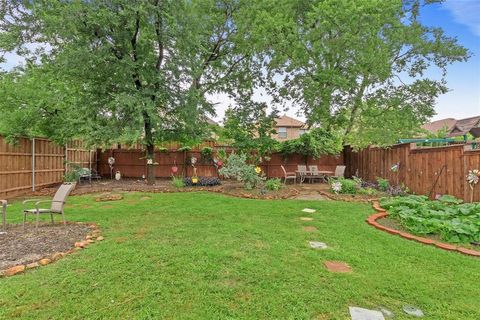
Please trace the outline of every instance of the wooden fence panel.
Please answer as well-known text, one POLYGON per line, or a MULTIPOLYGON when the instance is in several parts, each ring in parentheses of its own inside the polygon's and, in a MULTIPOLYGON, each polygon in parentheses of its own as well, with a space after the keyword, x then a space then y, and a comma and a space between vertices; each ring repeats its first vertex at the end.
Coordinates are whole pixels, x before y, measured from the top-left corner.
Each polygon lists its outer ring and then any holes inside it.
MULTIPOLYGON (((403 184, 409 188, 411 192, 428 195, 432 197, 449 194, 469 202, 471 193, 465 178, 469 170, 480 169, 480 150, 465 151, 465 145, 455 145, 439 147, 416 148, 414 144, 400 144, 387 149, 377 148, 368 148, 355 152, 347 146, 344 151, 348 175, 352 176, 356 173, 363 179, 369 181, 375 181, 377 176, 387 179, 393 184, 403 184), (395 172, 391 170, 392 165, 399 163, 399 171, 395 172)), ((480 188, 474 190, 474 201, 480 201, 480 188)))
MULTIPOLYGON (((62 182, 65 171, 65 161, 66 151, 65 146, 58 145, 48 139, 40 138, 28 139, 30 138, 19 138, 16 144, 12 145, 7 143, 3 137, 0 137, 0 198, 9 198, 46 186, 62 182)), ((84 164, 89 162, 88 157, 94 158, 96 152, 91 152, 80 148, 81 142, 74 142, 76 149, 71 149, 67 152, 74 161, 80 164, 84 164)))

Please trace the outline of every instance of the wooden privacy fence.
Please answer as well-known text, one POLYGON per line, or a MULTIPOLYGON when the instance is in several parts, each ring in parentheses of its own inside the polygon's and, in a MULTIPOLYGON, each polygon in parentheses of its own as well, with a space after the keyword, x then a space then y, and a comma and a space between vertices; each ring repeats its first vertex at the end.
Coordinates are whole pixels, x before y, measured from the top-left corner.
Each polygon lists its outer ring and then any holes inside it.
MULTIPOLYGON (((209 177, 218 176, 217 168, 214 166, 212 161, 203 161, 200 148, 195 148, 190 151, 186 152, 171 150, 164 152, 158 150, 155 152, 156 172, 156 178, 162 178, 171 177, 172 173, 171 168, 177 165, 179 174, 185 173, 185 176, 193 176, 193 168, 190 163, 191 157, 196 157, 198 160, 195 166, 197 170, 197 175, 209 177)), ((115 158, 115 164, 113 167, 113 172, 120 171, 123 177, 136 178, 140 178, 146 175, 147 170, 145 156, 145 151, 138 149, 111 149, 99 153, 98 158, 99 158, 98 165, 99 171, 102 176, 110 176, 110 168, 108 164, 108 158, 111 157, 115 158)), ((262 169, 268 177, 283 177, 282 164, 289 171, 296 171, 299 164, 317 165, 320 170, 329 170, 334 171, 336 166, 343 164, 343 156, 323 156, 319 159, 305 158, 299 155, 291 155, 285 158, 282 154, 276 153, 272 155, 270 160, 264 162, 260 165, 262 169)), ((215 147, 213 157, 217 156, 215 151, 223 147, 215 147)))
MULTIPOLYGON (((376 148, 372 147, 356 152, 349 147, 344 148, 344 156, 347 169, 347 176, 357 175, 366 181, 375 181, 377 177, 388 179, 393 184, 403 184, 416 194, 423 194, 433 197, 440 195, 449 194, 469 202, 471 198, 471 190, 466 180, 466 176, 469 170, 480 169, 480 150, 467 150, 466 145, 456 145, 430 148, 418 147, 414 144, 401 144, 388 148, 376 148), (399 164, 398 171, 390 170, 394 164, 399 164)), ((473 193, 473 201, 480 201, 480 184, 473 193)))
POLYGON ((3 137, 0 137, 0 198, 9 198, 26 192, 38 188, 57 183, 62 182, 66 169, 66 161, 77 163, 84 167, 91 166, 94 162, 96 152, 86 149, 82 142, 75 141, 65 146, 58 145, 48 139, 40 138, 20 138, 15 145, 8 144, 3 137))

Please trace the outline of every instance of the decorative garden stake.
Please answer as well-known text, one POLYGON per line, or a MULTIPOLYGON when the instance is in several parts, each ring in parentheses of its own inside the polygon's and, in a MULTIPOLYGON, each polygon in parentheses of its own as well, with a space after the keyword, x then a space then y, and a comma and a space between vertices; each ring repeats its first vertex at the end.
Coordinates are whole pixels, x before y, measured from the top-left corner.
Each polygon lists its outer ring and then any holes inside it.
POLYGON ((396 173, 396 184, 398 187, 399 183, 399 177, 398 173, 400 165, 401 164, 397 163, 393 165, 392 166, 390 169, 392 172, 396 173))
POLYGON ((109 157, 108 160, 109 168, 110 166, 111 179, 113 179, 113 166, 115 163, 115 158, 113 157, 109 157))
POLYGON ((473 202, 474 190, 475 186, 479 183, 480 179, 480 170, 476 169, 472 170, 469 170, 469 171, 466 177, 468 183, 471 190, 471 197, 470 202, 473 202))
POLYGON ((337 182, 332 183, 331 187, 333 192, 337 194, 341 191, 342 187, 342 183, 339 181, 335 181, 337 182))
POLYGON ((191 157, 191 164, 193 168, 193 170, 192 183, 195 184, 198 182, 197 171, 196 166, 195 168, 196 161, 197 163, 197 158, 195 157, 191 157))

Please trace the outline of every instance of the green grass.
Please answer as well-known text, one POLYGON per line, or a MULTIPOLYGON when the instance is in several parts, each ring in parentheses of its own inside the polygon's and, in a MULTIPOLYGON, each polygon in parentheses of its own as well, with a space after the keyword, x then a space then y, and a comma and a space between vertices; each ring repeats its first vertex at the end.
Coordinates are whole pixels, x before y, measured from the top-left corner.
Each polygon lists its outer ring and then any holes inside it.
MULTIPOLYGON (((374 308, 380 305, 394 311, 397 319, 409 319, 400 311, 404 304, 419 306, 426 314, 425 319, 480 319, 480 310, 478 276, 480 268, 480 259, 449 252, 426 246, 378 231, 363 221, 373 210, 366 204, 325 201, 268 201, 240 199, 205 193, 149 194, 150 200, 140 200, 142 193, 127 193, 122 201, 98 203, 90 196, 71 197, 66 212, 68 220, 95 222, 102 228, 105 240, 52 264, 17 276, 0 279, 0 319, 156 319, 160 318, 205 319, 312 319, 348 319, 348 306, 374 308), (348 263, 354 269, 352 274, 335 274, 327 272, 323 266, 325 260, 340 260, 348 263), (308 248, 308 240, 325 241, 331 248, 319 251, 308 248), (310 234, 302 230, 303 225, 315 225, 319 231, 310 234), (310 215, 315 218, 313 222, 303 222, 298 218, 310 215), (314 214, 301 213, 305 207, 318 209, 314 214)), ((18 203, 9 208, 9 216, 20 222, 20 207, 18 203)))

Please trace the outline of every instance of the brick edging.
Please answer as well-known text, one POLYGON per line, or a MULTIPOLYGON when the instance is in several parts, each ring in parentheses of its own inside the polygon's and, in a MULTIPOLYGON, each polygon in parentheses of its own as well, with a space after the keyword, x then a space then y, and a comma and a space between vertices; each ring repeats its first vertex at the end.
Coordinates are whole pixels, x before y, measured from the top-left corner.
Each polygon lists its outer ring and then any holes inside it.
POLYGON ((57 252, 50 255, 45 256, 39 260, 26 264, 22 264, 11 267, 0 271, 0 278, 5 277, 16 275, 25 272, 26 270, 38 268, 38 267, 47 265, 59 260, 65 256, 73 253, 77 251, 85 248, 92 243, 104 240, 103 236, 101 236, 99 226, 95 223, 68 222, 66 224, 83 224, 87 225, 91 230, 87 234, 83 241, 75 242, 73 247, 67 251, 63 252, 57 252))
POLYGON ((379 206, 378 201, 372 201, 372 207, 378 212, 374 214, 369 216, 366 220, 367 223, 380 230, 394 235, 398 235, 406 239, 411 240, 422 243, 422 244, 431 245, 444 250, 451 251, 455 251, 467 255, 471 256, 480 257, 480 251, 475 250, 457 246, 450 244, 433 240, 431 239, 417 236, 391 228, 386 227, 379 224, 376 220, 387 217, 389 215, 387 211, 379 206))

